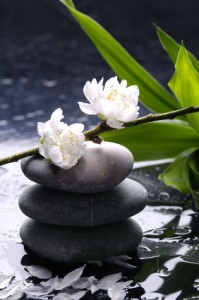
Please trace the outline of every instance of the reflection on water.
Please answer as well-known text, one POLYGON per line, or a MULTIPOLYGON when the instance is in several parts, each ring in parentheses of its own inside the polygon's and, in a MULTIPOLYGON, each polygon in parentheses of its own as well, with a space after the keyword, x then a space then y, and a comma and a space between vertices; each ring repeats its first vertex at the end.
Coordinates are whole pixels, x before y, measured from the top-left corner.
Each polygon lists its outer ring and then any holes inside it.
MULTIPOLYGON (((154 201, 149 199, 149 205, 140 213, 133 218, 140 224, 144 232, 142 242, 137 253, 129 253, 125 256, 111 259, 105 262, 98 262, 86 265, 84 273, 88 281, 89 276, 94 276, 98 279, 103 278, 107 275, 122 272, 122 286, 120 281, 114 284, 114 289, 118 289, 118 296, 123 297, 126 295, 126 299, 138 299, 147 300, 164 299, 168 300, 181 299, 196 299, 199 292, 199 252, 198 248, 199 242, 199 229, 198 217, 190 206, 172 205, 172 194, 168 197, 158 198, 161 203, 154 205, 154 201), (124 288, 125 281, 128 286, 124 288)), ((32 184, 21 172, 19 163, 14 163, 0 168, 0 263, 0 300, 1 298, 1 292, 6 292, 9 286, 12 291, 17 289, 17 285, 21 284, 19 291, 27 288, 26 285, 31 282, 38 285, 42 282, 41 276, 47 276, 47 272, 52 271, 52 277, 57 275, 64 277, 69 270, 58 268, 54 266, 45 265, 36 258, 30 253, 26 253, 18 235, 20 226, 25 217, 20 211, 18 207, 18 198, 21 193, 28 185, 32 184), (43 273, 42 265, 49 270, 43 273)), ((87 291, 83 299, 109 299, 108 294, 108 290, 102 290, 98 289, 92 295, 90 290, 87 291)), ((19 142, 15 142, 16 150, 24 149, 25 145, 28 149, 36 144, 36 139, 30 139, 19 142)), ((143 175, 148 172, 156 172, 154 167, 141 168, 143 169, 134 170, 130 176, 135 176, 137 172, 143 175)), ((12 146, 13 142, 7 143, 7 152, 13 152, 12 146)), ((158 197, 160 190, 154 191, 154 197, 158 197)), ((158 181, 151 177, 153 184, 158 184, 158 181)), ((43 296, 35 299, 47 299, 43 296)), ((54 298, 48 296, 48 300, 54 298)), ((171 192, 162 192, 170 194, 171 192)))

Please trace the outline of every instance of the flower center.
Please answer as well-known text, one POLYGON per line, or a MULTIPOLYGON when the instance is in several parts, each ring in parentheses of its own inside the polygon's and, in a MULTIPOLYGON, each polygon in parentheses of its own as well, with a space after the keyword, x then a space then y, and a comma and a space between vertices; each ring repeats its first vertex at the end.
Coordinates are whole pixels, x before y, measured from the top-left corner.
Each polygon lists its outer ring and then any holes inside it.
POLYGON ((117 90, 112 87, 114 86, 111 86, 110 89, 107 94, 107 100, 110 101, 114 101, 116 96, 118 95, 118 91, 117 90))

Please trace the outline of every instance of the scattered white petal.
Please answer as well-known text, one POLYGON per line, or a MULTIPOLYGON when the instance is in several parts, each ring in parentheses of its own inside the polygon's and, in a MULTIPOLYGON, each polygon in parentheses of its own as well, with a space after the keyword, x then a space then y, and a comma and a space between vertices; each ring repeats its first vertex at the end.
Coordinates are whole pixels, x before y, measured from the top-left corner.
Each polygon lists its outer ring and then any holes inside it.
POLYGON ((108 291, 108 295, 111 299, 112 300, 122 300, 126 297, 126 293, 125 289, 127 289, 133 281, 131 280, 132 281, 122 282, 116 283, 110 287, 109 287, 108 291))
POLYGON ((105 278, 100 279, 98 284, 100 288, 106 290, 111 286, 117 282, 121 279, 122 279, 122 275, 121 273, 117 273, 115 274, 111 274, 107 276, 103 277, 105 278))
POLYGON ((91 294, 93 294, 100 289, 100 288, 98 284, 91 284, 91 285, 89 289, 91 292, 91 294))
POLYGON ((75 289, 89 289, 92 284, 97 284, 98 282, 98 280, 93 276, 89 277, 82 277, 80 278, 72 284, 72 287, 75 289))
POLYGON ((50 294, 53 290, 60 291, 65 289, 68 287, 69 287, 80 278, 82 274, 85 267, 85 265, 81 267, 80 267, 69 273, 63 278, 58 278, 58 276, 52 278, 46 281, 43 281, 39 284, 41 285, 32 285, 30 286, 26 289, 24 291, 27 295, 36 297, 37 295, 38 297, 50 294))
POLYGON ((52 298, 54 299, 52 300, 78 300, 82 298, 87 292, 88 291, 82 291, 70 289, 67 290, 63 292, 65 293, 60 293, 52 298))
POLYGON ((108 296, 112 299, 110 300, 122 300, 126 297, 126 293, 125 290, 118 289, 112 288, 114 289, 110 288, 108 292, 108 296))
POLYGON ((117 274, 113 274, 106 276, 98 281, 99 282, 93 282, 90 287, 91 288, 89 288, 92 294, 101 289, 106 290, 107 290, 114 284, 122 278, 122 277, 121 273, 115 273, 117 274))
POLYGON ((76 269, 73 271, 67 274, 62 280, 56 288, 56 290, 61 290, 70 286, 81 277, 82 274, 85 267, 85 265, 81 267, 76 269))
POLYGON ((26 266, 27 271, 28 271, 31 276, 37 277, 41 279, 48 279, 52 277, 52 275, 51 271, 50 271, 43 267, 38 265, 34 265, 30 266, 26 266))
POLYGON ((23 295, 24 294, 23 290, 24 284, 22 283, 15 283, 13 284, 1 291, 0 295, 0 299, 3 300, 8 300, 6 299, 12 300, 16 300, 20 299, 23 295))
POLYGON ((50 288, 48 287, 50 287, 54 289, 58 286, 59 286, 59 285, 62 280, 60 277, 59 279, 58 276, 54 277, 46 281, 43 281, 39 283, 44 287, 50 288))
POLYGON ((1 276, 0 277, 0 290, 3 289, 7 288, 11 282, 14 278, 14 275, 5 276, 3 275, 1 276))
POLYGON ((53 286, 49 286, 35 285, 34 286, 33 284, 28 287, 24 289, 24 293, 29 296, 38 297, 50 294, 54 289, 54 287, 53 286))

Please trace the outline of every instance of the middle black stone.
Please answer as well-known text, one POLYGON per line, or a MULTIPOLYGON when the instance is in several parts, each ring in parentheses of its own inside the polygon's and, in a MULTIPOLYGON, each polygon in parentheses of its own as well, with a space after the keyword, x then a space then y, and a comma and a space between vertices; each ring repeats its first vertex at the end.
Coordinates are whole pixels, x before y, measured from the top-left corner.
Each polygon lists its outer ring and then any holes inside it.
POLYGON ((49 224, 70 226, 89 227, 121 221, 134 215, 141 211, 145 207, 147 199, 147 193, 144 187, 135 181, 130 179, 125 179, 124 181, 109 191, 91 194, 75 193, 57 190, 49 188, 36 184, 27 189, 21 196, 19 200, 19 206, 24 214, 33 219, 40 222, 49 224))

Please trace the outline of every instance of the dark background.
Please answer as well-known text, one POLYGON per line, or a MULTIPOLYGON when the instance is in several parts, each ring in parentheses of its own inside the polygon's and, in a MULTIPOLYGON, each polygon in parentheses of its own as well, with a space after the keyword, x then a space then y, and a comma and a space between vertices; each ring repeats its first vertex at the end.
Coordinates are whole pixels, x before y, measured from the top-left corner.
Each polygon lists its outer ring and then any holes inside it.
MULTIPOLYGON (((85 82, 95 77, 99 79, 103 77, 108 78, 114 75, 90 41, 65 8, 58 0, 0 0, 0 127, 0 141, 11 138, 36 136, 36 121, 46 121, 54 109, 59 106, 63 108, 67 123, 79 121, 85 123, 87 128, 97 121, 94 117, 87 118, 78 108, 77 101, 85 100, 81 90, 85 82)), ((184 40, 186 47, 199 57, 199 0, 169 0, 165 1, 151 0, 111 0, 81 1, 75 1, 77 8, 91 16, 107 29, 145 68, 165 86, 173 74, 173 66, 166 54, 162 49, 155 32, 153 21, 161 27, 178 41, 184 40)))

